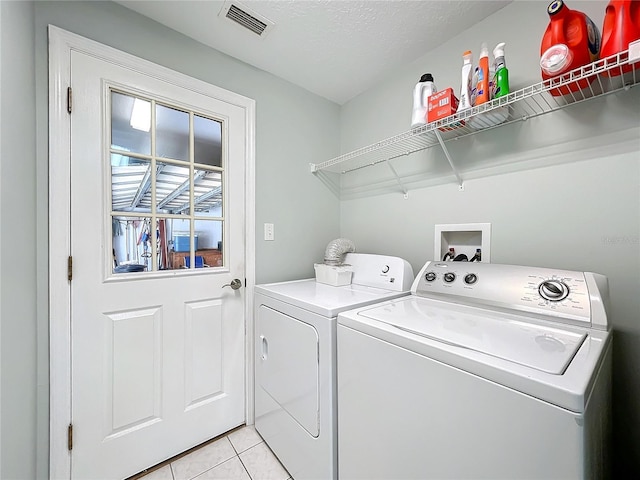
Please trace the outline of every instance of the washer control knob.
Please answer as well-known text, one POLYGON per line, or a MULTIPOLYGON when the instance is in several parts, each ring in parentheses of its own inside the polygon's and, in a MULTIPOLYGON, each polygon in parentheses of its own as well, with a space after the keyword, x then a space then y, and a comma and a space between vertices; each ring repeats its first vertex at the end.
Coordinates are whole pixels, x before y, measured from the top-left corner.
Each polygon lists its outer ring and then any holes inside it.
POLYGON ((451 272, 446 272, 448 273, 445 273, 443 278, 446 283, 451 283, 455 281, 456 277, 455 273, 451 272))
POLYGON ((425 280, 428 282, 433 282, 436 278, 436 273, 434 272, 427 272, 425 276, 425 280))
POLYGON ((564 300, 569 294, 569 287, 563 282, 559 280, 548 280, 541 283, 538 288, 539 294, 545 299, 549 301, 556 302, 564 300))
POLYGON ((390 268, 388 265, 385 265, 382 269, 382 273, 386 274, 387 273, 389 272, 390 268))
POLYGON ((477 275, 473 273, 468 273, 470 274, 465 275, 464 280, 465 284, 472 285, 476 283, 478 279, 477 275))

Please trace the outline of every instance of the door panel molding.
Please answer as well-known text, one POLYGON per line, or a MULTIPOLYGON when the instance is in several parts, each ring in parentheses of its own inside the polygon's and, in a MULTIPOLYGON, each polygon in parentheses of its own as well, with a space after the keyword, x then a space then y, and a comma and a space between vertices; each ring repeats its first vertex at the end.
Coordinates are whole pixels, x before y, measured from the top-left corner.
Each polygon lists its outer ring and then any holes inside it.
POLYGON ((161 408, 162 346, 163 342, 162 321, 163 312, 162 307, 142 308, 126 311, 103 314, 106 345, 103 347, 105 351, 105 362, 108 366, 106 372, 107 396, 104 400, 108 408, 104 435, 107 439, 161 420, 161 408), (144 340, 133 349, 120 347, 133 337, 131 330, 136 330, 144 340), (137 382, 127 382, 130 377, 137 378, 137 382), (124 392, 125 402, 121 401, 124 392))
POLYGON ((49 24, 49 261, 50 394, 50 478, 71 478, 71 457, 68 447, 67 429, 71 423, 71 324, 70 284, 67 279, 71 249, 70 188, 70 173, 71 127, 67 101, 67 89, 71 84, 71 51, 77 51, 103 60, 215 98, 244 109, 246 134, 245 139, 245 254, 246 292, 244 309, 245 319, 245 365, 246 419, 248 424, 253 424, 253 317, 253 290, 255 283, 255 101, 224 89, 69 32, 49 24))
POLYGON ((210 343, 223 345, 223 309, 221 300, 207 300, 198 302, 190 302, 185 305, 184 325, 185 333, 185 370, 184 374, 185 382, 185 410, 187 411, 214 400, 218 397, 225 394, 224 381, 224 371, 215 367, 222 365, 224 355, 222 351, 210 351, 205 348, 197 348, 198 344, 209 337, 217 337, 221 340, 210 343))

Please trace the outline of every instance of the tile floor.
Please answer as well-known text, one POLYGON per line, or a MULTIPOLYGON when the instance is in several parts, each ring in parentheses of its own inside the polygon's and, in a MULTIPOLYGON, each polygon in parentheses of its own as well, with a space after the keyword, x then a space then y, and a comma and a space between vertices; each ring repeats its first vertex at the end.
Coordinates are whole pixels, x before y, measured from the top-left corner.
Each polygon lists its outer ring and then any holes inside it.
POLYGON ((245 426, 234 430, 228 434, 146 475, 137 477, 142 480, 291 480, 290 476, 257 432, 253 426, 245 426))

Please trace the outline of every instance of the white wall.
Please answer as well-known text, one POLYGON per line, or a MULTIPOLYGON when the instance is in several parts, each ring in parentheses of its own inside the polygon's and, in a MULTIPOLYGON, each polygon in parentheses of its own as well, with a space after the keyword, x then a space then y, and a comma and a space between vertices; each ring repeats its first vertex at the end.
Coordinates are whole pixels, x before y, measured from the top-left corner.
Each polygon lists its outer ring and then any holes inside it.
POLYGON ((39 272, 35 245, 37 234, 36 223, 35 150, 34 49, 33 3, 25 2, 0 2, 1 16, 1 31, 2 96, 0 108, 2 135, 0 147, 0 200, 1 236, 0 265, 2 282, 0 290, 1 341, 0 378, 2 397, 0 420, 2 428, 0 438, 2 463, 0 473, 1 479, 36 478, 36 436, 37 414, 36 402, 37 380, 36 363, 38 353, 36 347, 36 279, 39 272))
MULTIPOLYGON (((341 201, 341 235, 353 240, 361 251, 396 254, 407 258, 416 270, 433 257, 435 223, 491 222, 492 226, 492 262, 546 266, 603 273, 609 278, 613 308, 611 314, 614 330, 614 452, 617 471, 639 471, 640 461, 636 446, 640 444, 640 371, 636 368, 640 363, 640 296, 640 108, 640 87, 621 95, 612 96, 478 135, 451 145, 452 157, 465 169, 475 162, 493 167, 487 171, 475 171, 460 193, 455 182, 411 190, 406 201, 399 192, 341 201)), ((492 49, 499 41, 506 41, 506 60, 513 90, 539 82, 538 60, 540 40, 548 22, 545 1, 527 2, 517 1, 413 63, 395 71, 375 87, 343 106, 341 117, 341 144, 343 153, 409 130, 413 87, 422 73, 431 72, 439 89, 449 86, 459 89, 462 52, 471 48, 476 62, 481 41, 486 41, 492 49)), ((571 1, 568 6, 585 12, 601 27, 607 1, 582 2, 571 1)), ((409 162, 444 162, 439 147, 409 162)), ((354 178, 342 179, 345 185, 361 182, 370 173, 359 171, 354 178)), ((395 161, 399 168, 404 160, 395 161)))
MULTIPOLYGON (((2 143, 2 116, 1 112, 2 98, 2 65, 0 62, 0 180, 2 177, 1 147, 2 143)), ((2 386, 0 381, 0 476, 2 471, 2 413, 2 386)), ((0 253, 2 250, 2 196, 0 190, 0 253)), ((2 342, 2 337, 1 333, 2 329, 2 312, 0 308, 0 373, 1 375, 2 342)), ((2 16, 3 18, 2 12, 3 10, 0 5, 0 59, 2 56, 2 16)), ((2 292, 2 278, 0 274, 0 292, 2 292)), ((0 255, 0 272, 2 272, 2 258, 0 255)))
MULTIPOLYGON (((2 143, 2 116, 1 112, 2 98, 2 65, 0 62, 0 180, 2 177, 1 147, 2 143)), ((0 380, 0 476, 2 471, 2 413, 2 386, 0 380)), ((2 196, 0 190, 0 253, 2 250, 2 196)), ((0 308, 0 374, 1 376, 2 342, 2 337, 1 333, 2 329, 2 312, 0 308)), ((0 5, 0 59, 2 56, 1 54, 2 50, 2 24, 3 10, 0 5)), ((2 272, 2 256, 0 256, 0 272, 2 272)), ((0 292, 2 292, 2 278, 0 274, 0 292)))

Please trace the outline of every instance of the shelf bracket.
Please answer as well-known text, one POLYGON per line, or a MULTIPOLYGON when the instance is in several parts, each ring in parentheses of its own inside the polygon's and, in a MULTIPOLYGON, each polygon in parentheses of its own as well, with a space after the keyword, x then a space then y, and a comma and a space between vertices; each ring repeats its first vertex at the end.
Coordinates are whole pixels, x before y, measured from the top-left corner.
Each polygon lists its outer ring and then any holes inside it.
POLYGON ((406 188, 402 182, 401 179, 394 168, 391 164, 390 159, 387 159, 386 162, 396 179, 396 180, 400 187, 404 195, 405 199, 408 198, 408 192, 406 188))
POLYGON ((459 189, 462 190, 463 188, 463 182, 453 162, 439 131, 435 128, 433 131, 441 146, 447 159, 454 174, 458 182, 459 189))

